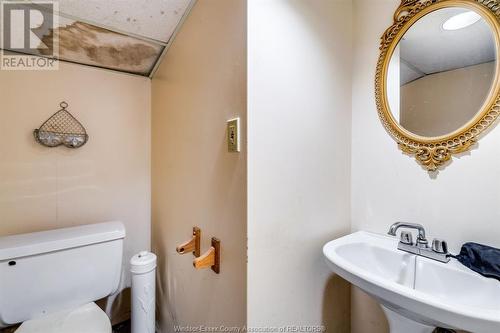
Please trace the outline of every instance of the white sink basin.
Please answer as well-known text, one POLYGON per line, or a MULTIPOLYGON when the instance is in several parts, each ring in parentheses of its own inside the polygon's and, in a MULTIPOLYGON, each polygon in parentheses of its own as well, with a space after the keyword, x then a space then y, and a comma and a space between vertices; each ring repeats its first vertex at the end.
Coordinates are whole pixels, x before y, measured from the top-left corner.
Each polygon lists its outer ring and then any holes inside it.
POLYGON ((360 231, 327 243, 322 250, 331 269, 345 279, 375 297, 381 304, 388 318, 392 333, 430 333, 437 327, 465 330, 475 333, 500 333, 500 281, 483 277, 462 265, 454 259, 445 264, 398 250, 398 238, 360 231))

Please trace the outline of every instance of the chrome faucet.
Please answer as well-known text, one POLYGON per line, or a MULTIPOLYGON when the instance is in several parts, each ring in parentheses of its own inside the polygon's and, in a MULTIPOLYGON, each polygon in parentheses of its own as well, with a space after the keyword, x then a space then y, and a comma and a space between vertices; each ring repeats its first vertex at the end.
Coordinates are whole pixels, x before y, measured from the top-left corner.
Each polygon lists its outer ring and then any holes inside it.
POLYGON ((434 239, 432 243, 432 247, 429 247, 424 227, 422 225, 414 223, 397 222, 390 226, 388 234, 392 236, 396 236, 396 233, 399 228, 406 228, 418 230, 418 234, 416 242, 414 244, 412 233, 408 231, 401 231, 400 240, 398 244, 398 249, 404 251, 442 262, 446 263, 450 261, 450 255, 448 251, 446 241, 438 239, 434 239))
MULTIPOLYGON (((416 244, 421 246, 423 247, 428 244, 424 227, 422 225, 414 223, 397 222, 392 225, 391 226, 388 233, 389 235, 396 236, 396 233, 399 228, 407 228, 414 229, 418 230, 418 235, 416 244)), ((405 235, 405 237, 410 237, 411 239, 411 233, 407 233, 403 232, 405 235)))

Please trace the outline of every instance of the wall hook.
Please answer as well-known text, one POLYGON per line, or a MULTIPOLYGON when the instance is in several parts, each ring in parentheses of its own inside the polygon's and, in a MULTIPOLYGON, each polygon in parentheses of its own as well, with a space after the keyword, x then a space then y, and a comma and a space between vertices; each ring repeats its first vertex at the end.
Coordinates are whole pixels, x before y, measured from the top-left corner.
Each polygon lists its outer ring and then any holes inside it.
POLYGON ((193 261, 193 266, 197 269, 202 269, 210 267, 215 273, 220 274, 220 240, 214 237, 212 239, 212 245, 208 251, 204 253, 201 257, 197 258, 193 261))
POLYGON ((193 234, 192 238, 188 241, 180 245, 176 248, 176 251, 180 254, 185 254, 191 252, 193 253, 195 257, 199 257, 201 253, 200 249, 201 239, 201 229, 198 227, 193 227, 193 234))

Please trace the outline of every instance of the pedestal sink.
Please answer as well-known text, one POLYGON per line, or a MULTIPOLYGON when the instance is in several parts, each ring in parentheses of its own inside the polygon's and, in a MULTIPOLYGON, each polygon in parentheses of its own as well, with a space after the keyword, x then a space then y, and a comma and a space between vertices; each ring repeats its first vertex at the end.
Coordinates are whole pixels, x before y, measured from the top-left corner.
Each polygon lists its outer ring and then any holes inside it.
POLYGON ((334 272, 376 298, 382 306, 390 324, 391 333, 431 333, 437 327, 464 330, 475 333, 500 333, 500 281, 486 278, 466 268, 454 259, 446 264, 397 250, 398 238, 361 231, 332 241, 324 245, 323 252, 328 264, 334 272))

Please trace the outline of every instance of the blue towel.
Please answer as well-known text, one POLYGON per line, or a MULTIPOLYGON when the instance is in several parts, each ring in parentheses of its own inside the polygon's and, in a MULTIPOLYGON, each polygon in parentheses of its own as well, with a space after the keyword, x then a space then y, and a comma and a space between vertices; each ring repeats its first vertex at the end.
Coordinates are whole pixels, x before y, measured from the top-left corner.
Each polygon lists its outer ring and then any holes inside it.
POLYGON ((461 263, 472 270, 486 277, 496 279, 500 281, 500 249, 495 248, 488 246, 470 242, 463 245, 459 255, 453 257, 457 259, 461 263))

